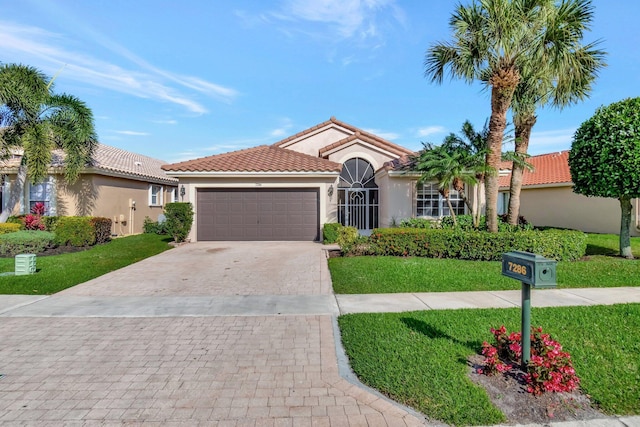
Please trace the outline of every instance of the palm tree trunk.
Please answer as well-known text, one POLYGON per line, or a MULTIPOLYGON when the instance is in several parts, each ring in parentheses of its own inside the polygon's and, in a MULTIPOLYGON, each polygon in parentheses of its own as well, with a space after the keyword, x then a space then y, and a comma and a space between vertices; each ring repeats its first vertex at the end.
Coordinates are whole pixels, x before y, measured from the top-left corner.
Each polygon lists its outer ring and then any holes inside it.
POLYGON ((506 118, 511 102, 513 95, 519 79, 519 75, 515 68, 511 68, 506 70, 500 70, 489 80, 492 87, 491 94, 491 106, 492 110, 489 123, 488 146, 488 152, 486 158, 488 167, 492 168, 494 172, 486 175, 485 195, 486 193, 486 214, 488 231, 494 233, 498 232, 497 208, 499 184, 498 183, 498 173, 501 159, 502 147, 506 125, 506 118))
POLYGON ((621 226, 619 238, 620 244, 620 255, 628 259, 633 259, 634 257, 631 249, 630 240, 630 232, 632 209, 631 198, 627 196, 623 196, 619 198, 621 209, 621 226))
POLYGON ((481 195, 481 187, 484 186, 484 174, 479 177, 478 182, 476 186, 475 196, 476 200, 476 206, 477 210, 473 216, 473 224, 475 229, 479 229, 480 219, 482 214, 481 195))
POLYGON ((457 225, 456 215, 452 207, 449 197, 446 197, 446 201, 449 209, 450 214, 452 217, 453 223, 455 228, 457 225))
MULTIPOLYGON (((524 169, 523 165, 514 162, 512 168, 510 183, 510 193, 508 209, 508 224, 517 225, 520 211, 520 197, 522 185, 524 169)), ((515 131, 515 150, 516 156, 525 155, 527 154, 532 127, 536 124, 537 117, 534 115, 523 117, 516 116, 514 119, 515 131)))
POLYGON ((11 183, 9 187, 9 194, 3 194, 3 196, 9 198, 5 203, 3 199, 3 208, 0 214, 0 223, 5 223, 10 215, 11 215, 16 204, 19 202, 24 191, 27 174, 27 168, 25 164, 20 164, 15 182, 11 183))

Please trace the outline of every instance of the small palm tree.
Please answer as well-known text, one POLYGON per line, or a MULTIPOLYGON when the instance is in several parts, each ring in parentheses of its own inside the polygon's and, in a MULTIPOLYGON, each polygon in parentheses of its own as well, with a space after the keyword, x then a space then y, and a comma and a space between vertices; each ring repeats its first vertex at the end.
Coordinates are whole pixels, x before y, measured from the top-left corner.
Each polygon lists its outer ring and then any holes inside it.
POLYGON ((455 214, 449 197, 450 193, 450 188, 453 187, 470 211, 473 212, 473 207, 468 198, 465 191, 465 185, 472 185, 477 183, 477 171, 467 164, 470 158, 465 155, 463 151, 450 151, 446 146, 433 146, 429 144, 423 144, 423 149, 414 159, 414 169, 422 174, 418 181, 421 183, 427 181, 436 181, 438 184, 438 190, 446 202, 455 225, 457 223, 455 214))
MULTIPOLYGON (((33 67, 16 64, 0 65, 0 125, 3 129, 0 133, 0 155, 7 156, 13 149, 21 148, 23 152, 22 162, 18 174, 17 185, 13 185, 9 206, 13 206, 22 191, 27 174, 32 182, 40 182, 45 178, 51 162, 52 150, 61 149, 67 154, 63 163, 65 180, 70 183, 76 182, 81 169, 91 161, 97 142, 91 110, 79 99, 70 95, 53 93, 53 82, 48 80, 45 75, 33 67)), ((4 222, 10 213, 8 209, 0 214, 0 222, 4 222)))

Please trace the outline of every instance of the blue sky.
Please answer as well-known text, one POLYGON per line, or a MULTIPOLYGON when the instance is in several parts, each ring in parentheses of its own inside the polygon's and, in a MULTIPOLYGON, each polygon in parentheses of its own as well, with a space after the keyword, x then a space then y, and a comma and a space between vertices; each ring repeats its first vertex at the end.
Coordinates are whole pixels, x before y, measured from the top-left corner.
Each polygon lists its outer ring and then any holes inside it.
MULTIPOLYGON (((446 80, 439 86, 424 79, 424 53, 432 43, 449 39, 448 21, 455 2, 438 0, 276 0, 270 1, 236 0, 194 1, 132 0, 0 0, 0 62, 29 64, 56 78, 55 91, 70 93, 85 101, 93 110, 99 139, 103 143, 172 162, 271 143, 334 117, 416 151, 425 142, 440 143, 449 132, 457 132, 466 118, 480 129, 490 113, 489 94, 479 86, 446 80)), ((636 0, 594 0, 595 22, 585 41, 602 40, 601 47, 608 52, 607 65, 600 75, 590 99, 561 111, 546 108, 539 112, 530 147, 532 155, 568 149, 575 129, 602 105, 640 95, 640 33, 637 29, 640 5, 636 0)))

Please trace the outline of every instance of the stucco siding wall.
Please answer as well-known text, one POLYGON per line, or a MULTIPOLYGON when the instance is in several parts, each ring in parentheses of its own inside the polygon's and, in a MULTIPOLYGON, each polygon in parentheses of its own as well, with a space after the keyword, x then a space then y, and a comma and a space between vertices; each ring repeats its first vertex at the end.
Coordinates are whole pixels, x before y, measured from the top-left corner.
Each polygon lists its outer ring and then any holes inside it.
POLYGON ((282 147, 313 156, 318 158, 319 151, 320 149, 343 139, 351 135, 352 133, 345 130, 341 130, 334 127, 329 128, 314 134, 304 136, 297 140, 291 141, 282 147))
MULTIPOLYGON (((618 234, 620 230, 620 208, 618 199, 594 197, 588 197, 574 193, 571 187, 563 187, 523 189, 521 193, 521 206, 520 213, 530 222, 536 226, 548 226, 577 229, 587 232, 618 234)), ((637 201, 633 200, 634 210, 631 232, 634 237, 640 235, 637 225, 637 201)))
POLYGON ((416 180, 408 177, 391 177, 385 173, 377 177, 377 181, 380 189, 380 228, 389 227, 395 223, 398 224, 404 219, 414 217, 415 191, 416 180))
POLYGON ((394 159, 398 156, 390 156, 378 151, 372 149, 368 146, 359 143, 355 143, 339 150, 329 155, 328 159, 338 163, 344 163, 348 160, 357 157, 363 158, 372 164, 373 170, 376 171, 382 167, 384 163, 394 159))
POLYGON ((112 233, 118 235, 126 235, 142 233, 143 219, 147 216, 156 221, 163 212, 163 205, 171 201, 170 196, 171 186, 163 185, 163 202, 162 206, 149 206, 149 183, 121 178, 96 175, 83 175, 77 182, 70 186, 59 182, 58 189, 58 215, 80 216, 85 215, 97 216, 110 218, 113 222, 112 233), (135 202, 135 209, 132 203, 135 202))

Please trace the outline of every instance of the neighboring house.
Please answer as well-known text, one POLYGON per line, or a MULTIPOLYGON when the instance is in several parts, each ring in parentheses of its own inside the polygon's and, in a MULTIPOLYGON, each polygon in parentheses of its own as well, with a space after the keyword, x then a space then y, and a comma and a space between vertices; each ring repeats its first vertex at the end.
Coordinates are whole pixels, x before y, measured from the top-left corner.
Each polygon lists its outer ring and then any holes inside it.
MULTIPOLYGON (((574 193, 568 162, 569 151, 563 151, 554 153, 532 156, 527 160, 533 165, 534 171, 524 171, 521 198, 520 214, 535 226, 546 226, 577 229, 587 232, 619 234, 621 215, 619 200, 612 198, 588 197, 574 193)), ((505 213, 508 206, 511 164, 503 162, 499 180, 500 186, 499 209, 500 213, 505 213)), ((640 236, 639 200, 635 198, 632 202, 633 207, 632 218, 634 218, 631 231, 632 236, 640 236)))
MULTIPOLYGON (((273 144, 162 166, 168 175, 179 179, 181 192, 185 189, 185 200, 193 203, 196 218, 190 235, 191 241, 226 240, 322 240, 320 231, 324 223, 336 222, 357 227, 362 234, 369 234, 373 228, 389 226, 405 218, 414 217, 438 218, 449 213, 434 184, 417 185, 418 175, 403 170, 412 151, 333 118, 273 144)), ((464 213, 464 205, 452 190, 452 202, 457 213, 464 213)))
POLYGON ((106 145, 98 144, 91 164, 82 170, 78 180, 69 186, 64 180, 61 166, 64 159, 64 153, 58 150, 54 151, 48 177, 41 183, 31 183, 27 176, 24 186, 15 183, 22 158, 21 154, 14 155, 11 159, 0 163, 0 173, 3 177, 2 192, 2 211, 9 209, 13 215, 29 213, 32 206, 39 201, 45 204, 45 215, 72 216, 95 216, 111 218, 113 222, 112 231, 114 235, 127 235, 141 233, 144 219, 146 215, 155 221, 162 212, 166 202, 178 201, 177 186, 177 179, 169 177, 160 167, 166 162, 106 145))

